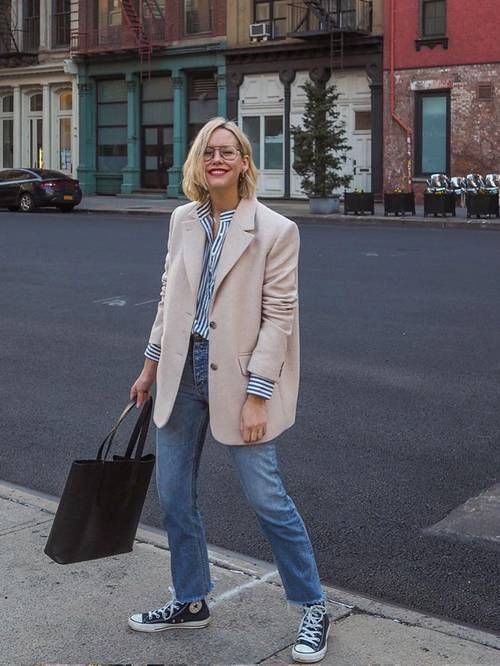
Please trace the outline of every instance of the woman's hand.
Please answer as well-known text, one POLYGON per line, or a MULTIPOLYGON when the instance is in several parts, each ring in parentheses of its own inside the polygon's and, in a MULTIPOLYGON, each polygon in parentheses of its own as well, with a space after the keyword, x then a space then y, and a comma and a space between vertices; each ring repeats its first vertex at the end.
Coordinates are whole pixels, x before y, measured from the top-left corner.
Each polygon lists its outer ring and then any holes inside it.
POLYGON ((248 394, 247 398, 241 412, 240 425, 240 431, 244 441, 250 443, 259 441, 266 434, 267 420, 267 412, 266 399, 256 395, 248 394))
POLYGON ((147 401, 150 395, 150 390, 156 379, 156 374, 158 363, 147 358, 145 361, 144 367, 141 373, 130 389, 130 399, 136 401, 136 407, 139 408, 147 401))

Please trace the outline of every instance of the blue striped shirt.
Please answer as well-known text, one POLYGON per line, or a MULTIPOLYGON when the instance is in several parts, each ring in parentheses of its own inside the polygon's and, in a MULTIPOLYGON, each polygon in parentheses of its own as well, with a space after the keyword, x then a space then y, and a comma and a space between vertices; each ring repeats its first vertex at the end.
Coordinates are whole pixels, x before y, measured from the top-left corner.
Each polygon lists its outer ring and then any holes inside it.
MULTIPOLYGON (((220 216, 220 224, 218 232, 214 239, 213 234, 213 219, 210 208, 210 202, 198 205, 197 210, 198 218, 206 233, 207 240, 204 251, 202 273, 198 291, 196 313, 192 329, 192 333, 197 333, 206 339, 209 338, 209 326, 208 315, 214 287, 217 267, 227 232, 235 211, 224 211, 220 216)), ((249 381, 247 387, 247 392, 268 399, 272 396, 274 381, 250 373, 249 381)), ((159 361, 161 350, 159 345, 149 343, 145 352, 145 356, 154 361, 159 361)))

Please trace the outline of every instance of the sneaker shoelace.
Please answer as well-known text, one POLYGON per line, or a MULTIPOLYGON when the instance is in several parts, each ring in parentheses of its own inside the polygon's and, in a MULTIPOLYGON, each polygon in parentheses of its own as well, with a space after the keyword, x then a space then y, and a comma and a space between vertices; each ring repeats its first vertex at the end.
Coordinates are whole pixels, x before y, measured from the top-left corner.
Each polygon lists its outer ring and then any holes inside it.
MULTIPOLYGON (((175 595, 173 598, 162 607, 158 609, 148 612, 148 616, 149 620, 158 619, 162 618, 163 620, 167 620, 171 618, 175 612, 181 608, 183 604, 175 599, 175 595)), ((172 588, 169 585, 169 589, 173 595, 173 592, 172 588)))
POLYGON ((326 608, 321 605, 313 605, 304 609, 304 616, 301 623, 297 637, 297 642, 306 641, 316 648, 321 641, 322 631, 322 623, 323 617, 326 612, 326 608))

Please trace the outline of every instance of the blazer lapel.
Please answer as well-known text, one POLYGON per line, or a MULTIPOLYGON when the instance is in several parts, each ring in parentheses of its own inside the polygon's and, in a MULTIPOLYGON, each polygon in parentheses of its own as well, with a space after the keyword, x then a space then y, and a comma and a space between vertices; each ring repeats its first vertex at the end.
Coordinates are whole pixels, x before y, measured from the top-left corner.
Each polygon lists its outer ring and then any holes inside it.
POLYGON ((255 221, 255 214, 257 203, 256 199, 242 199, 239 204, 230 223, 229 227, 227 231, 217 269, 212 298, 215 302, 217 291, 225 277, 233 267, 246 249, 254 237, 255 221))
MULTIPOLYGON (((237 208, 227 231, 217 269, 212 299, 215 299, 216 293, 223 280, 252 241, 255 227, 255 214, 257 203, 256 199, 242 199, 237 208)), ((185 268, 192 291, 196 298, 201 277, 204 251, 206 239, 206 233, 197 216, 197 205, 194 204, 183 224, 183 256, 185 268)))

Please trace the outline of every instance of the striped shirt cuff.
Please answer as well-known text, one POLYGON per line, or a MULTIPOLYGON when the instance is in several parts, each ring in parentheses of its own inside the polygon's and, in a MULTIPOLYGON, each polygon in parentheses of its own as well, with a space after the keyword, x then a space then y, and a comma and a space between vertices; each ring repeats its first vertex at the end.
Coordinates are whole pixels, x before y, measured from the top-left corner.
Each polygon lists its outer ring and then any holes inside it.
POLYGON ((273 380, 266 379, 250 373, 250 378, 247 387, 247 393, 259 396, 267 399, 271 398, 273 392, 274 384, 273 380))
POLYGON ((153 343, 148 343, 147 347, 144 353, 145 356, 149 359, 158 362, 160 358, 161 350, 161 346, 157 345, 153 343))

